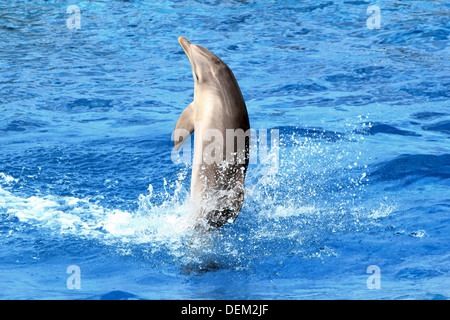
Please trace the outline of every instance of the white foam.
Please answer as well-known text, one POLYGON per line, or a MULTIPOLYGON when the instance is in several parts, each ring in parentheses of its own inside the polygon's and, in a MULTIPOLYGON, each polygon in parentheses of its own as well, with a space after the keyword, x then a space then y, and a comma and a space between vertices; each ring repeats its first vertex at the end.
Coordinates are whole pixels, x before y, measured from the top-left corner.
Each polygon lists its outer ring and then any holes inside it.
POLYGON ((381 203, 379 208, 377 209, 372 210, 368 215, 368 218, 373 219, 377 219, 384 218, 388 217, 394 210, 396 208, 392 205, 386 205, 382 203, 381 203))
POLYGON ((0 213, 12 215, 18 218, 20 222, 47 229, 56 234, 69 234, 80 237, 138 243, 145 243, 157 241, 162 242, 176 242, 180 240, 184 233, 191 229, 186 213, 188 208, 186 203, 174 205, 164 204, 160 206, 151 205, 148 211, 148 196, 141 199, 142 202, 147 202, 137 212, 132 212, 116 209, 106 208, 92 202, 88 199, 81 199, 73 197, 61 197, 51 196, 39 197, 35 196, 27 197, 21 197, 0 188, 0 213))
POLYGON ((1 181, 8 184, 13 182, 17 182, 19 180, 12 177, 1 172, 0 173, 0 181, 1 181))

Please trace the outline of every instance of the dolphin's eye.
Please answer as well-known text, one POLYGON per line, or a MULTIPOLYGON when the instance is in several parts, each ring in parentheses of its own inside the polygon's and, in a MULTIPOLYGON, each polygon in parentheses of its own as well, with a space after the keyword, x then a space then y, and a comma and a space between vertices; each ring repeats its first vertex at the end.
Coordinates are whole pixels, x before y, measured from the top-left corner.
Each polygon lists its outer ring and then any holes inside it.
POLYGON ((195 74, 195 76, 197 80, 198 82, 199 80, 199 78, 197 74, 195 74))

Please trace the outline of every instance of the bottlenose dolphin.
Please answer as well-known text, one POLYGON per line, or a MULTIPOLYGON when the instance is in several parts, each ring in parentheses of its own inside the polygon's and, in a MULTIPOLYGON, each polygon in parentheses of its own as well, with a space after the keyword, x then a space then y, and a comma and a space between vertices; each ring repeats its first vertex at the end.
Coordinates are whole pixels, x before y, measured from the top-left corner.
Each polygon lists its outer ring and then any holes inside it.
POLYGON ((185 37, 179 37, 178 41, 189 59, 192 69, 194 81, 194 100, 182 113, 176 124, 173 137, 176 151, 180 148, 183 142, 194 132, 194 149, 191 184, 191 198, 195 207, 194 213, 199 225, 208 227, 222 227, 225 223, 234 221, 240 212, 244 199, 244 182, 249 160, 250 134, 250 125, 245 102, 238 84, 230 68, 218 57, 203 47, 190 43, 185 37))

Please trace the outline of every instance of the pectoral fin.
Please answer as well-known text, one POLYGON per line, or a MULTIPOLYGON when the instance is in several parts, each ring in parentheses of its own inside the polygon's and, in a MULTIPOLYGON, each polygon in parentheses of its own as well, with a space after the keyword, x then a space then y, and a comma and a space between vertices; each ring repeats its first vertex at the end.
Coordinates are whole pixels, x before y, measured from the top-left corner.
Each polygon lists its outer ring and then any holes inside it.
POLYGON ((175 150, 179 150, 182 144, 185 140, 194 130, 194 112, 193 103, 191 103, 182 113, 179 118, 176 124, 173 137, 174 139, 174 144, 175 150))

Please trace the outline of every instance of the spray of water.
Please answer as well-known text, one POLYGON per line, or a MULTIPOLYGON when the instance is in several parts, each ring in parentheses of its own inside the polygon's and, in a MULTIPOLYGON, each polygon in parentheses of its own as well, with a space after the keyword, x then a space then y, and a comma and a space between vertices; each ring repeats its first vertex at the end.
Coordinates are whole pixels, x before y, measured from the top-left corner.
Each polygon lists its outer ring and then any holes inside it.
POLYGON ((333 239, 343 232, 361 232, 376 225, 377 220, 390 214, 392 208, 367 196, 368 157, 365 153, 363 136, 354 134, 353 127, 343 133, 312 129, 290 128, 280 128, 280 139, 279 150, 273 150, 273 161, 250 165, 246 182, 246 192, 244 206, 237 220, 223 228, 200 234, 194 230, 195 221, 190 213, 189 181, 190 167, 177 166, 178 174, 173 181, 164 180, 163 188, 156 192, 151 185, 138 199, 138 209, 133 212, 103 207, 91 199, 49 196, 43 197, 22 197, 4 189, 17 180, 0 172, 0 215, 16 217, 23 224, 37 226, 59 236, 67 235, 98 240, 117 249, 124 254, 138 254, 156 263, 176 263, 187 272, 226 268, 247 269, 256 264, 293 255, 304 258, 322 258, 338 254, 332 245, 333 239))

